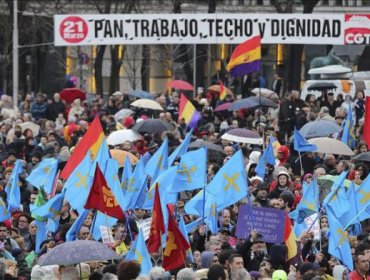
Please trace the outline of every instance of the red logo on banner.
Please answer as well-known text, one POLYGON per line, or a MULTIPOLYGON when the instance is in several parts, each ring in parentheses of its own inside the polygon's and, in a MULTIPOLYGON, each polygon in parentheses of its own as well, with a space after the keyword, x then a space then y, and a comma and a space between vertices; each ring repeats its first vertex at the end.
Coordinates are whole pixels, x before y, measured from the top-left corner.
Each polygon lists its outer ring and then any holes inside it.
POLYGON ((348 44, 370 44, 370 14, 345 14, 345 26, 344 24, 345 32, 345 43, 348 44))
POLYGON ((86 38, 88 31, 88 26, 86 22, 80 17, 76 16, 69 16, 63 20, 60 26, 60 35, 66 42, 71 43, 78 43, 82 41, 86 38))

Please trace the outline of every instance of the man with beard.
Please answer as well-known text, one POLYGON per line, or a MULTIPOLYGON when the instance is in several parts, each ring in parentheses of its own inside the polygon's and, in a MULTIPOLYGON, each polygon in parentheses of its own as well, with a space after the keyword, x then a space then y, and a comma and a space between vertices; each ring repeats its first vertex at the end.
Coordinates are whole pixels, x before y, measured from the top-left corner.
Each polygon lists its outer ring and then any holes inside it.
POLYGON ((269 201, 267 196, 268 192, 268 187, 266 183, 262 182, 258 184, 254 193, 255 193, 255 198, 254 202, 260 203, 261 207, 269 207, 269 201))

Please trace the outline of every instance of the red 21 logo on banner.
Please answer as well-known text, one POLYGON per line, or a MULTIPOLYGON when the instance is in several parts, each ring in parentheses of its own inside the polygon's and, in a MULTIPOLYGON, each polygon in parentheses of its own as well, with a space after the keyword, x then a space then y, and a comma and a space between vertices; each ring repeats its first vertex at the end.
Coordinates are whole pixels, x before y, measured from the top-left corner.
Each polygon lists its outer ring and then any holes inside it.
POLYGON ((71 43, 78 43, 82 41, 86 38, 88 31, 88 26, 86 22, 81 17, 75 16, 69 16, 62 21, 60 27, 60 35, 66 42, 71 43))

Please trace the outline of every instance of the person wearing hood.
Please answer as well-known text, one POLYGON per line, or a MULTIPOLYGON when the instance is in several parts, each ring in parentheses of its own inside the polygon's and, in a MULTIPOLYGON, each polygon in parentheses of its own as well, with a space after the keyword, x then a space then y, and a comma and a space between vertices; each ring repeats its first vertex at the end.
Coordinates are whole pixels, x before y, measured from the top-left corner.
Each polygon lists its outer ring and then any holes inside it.
POLYGON ((288 190, 289 188, 290 181, 290 177, 287 171, 283 170, 282 170, 278 173, 277 178, 277 184, 276 188, 272 191, 271 191, 269 195, 269 199, 275 198, 279 198, 282 192, 288 190))
POLYGON ((201 253, 201 267, 204 268, 209 268, 213 265, 211 264, 218 264, 218 256, 215 252, 209 251, 205 251, 201 253))
POLYGON ((286 164, 288 162, 289 156, 290 155, 289 148, 286 146, 284 145, 279 148, 278 149, 277 154, 277 158, 279 161, 278 166, 282 166, 286 164))

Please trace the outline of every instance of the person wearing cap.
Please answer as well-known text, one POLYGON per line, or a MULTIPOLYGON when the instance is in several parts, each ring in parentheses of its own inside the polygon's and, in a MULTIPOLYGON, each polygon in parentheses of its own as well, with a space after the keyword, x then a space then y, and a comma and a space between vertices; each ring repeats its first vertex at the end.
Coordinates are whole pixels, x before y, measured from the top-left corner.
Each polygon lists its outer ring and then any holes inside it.
POLYGON ((256 230, 252 230, 250 235, 248 239, 247 239, 242 243, 237 244, 236 249, 238 253, 243 257, 244 263, 244 267, 249 271, 258 271, 262 262, 266 256, 266 245, 262 238, 262 235, 257 232, 256 230))
POLYGON ((269 194, 269 199, 275 198, 279 198, 281 193, 285 190, 288 190, 289 188, 289 183, 290 177, 287 171, 283 170, 282 170, 278 173, 277 178, 277 185, 275 189, 269 194))
POLYGON ((231 233, 231 232, 228 228, 224 227, 220 228, 218 232, 219 240, 224 244, 228 244, 229 242, 230 237, 231 233))
POLYGON ((260 182, 257 186, 254 193, 255 197, 254 202, 260 203, 261 207, 269 207, 268 191, 268 187, 266 183, 264 182, 260 182))

